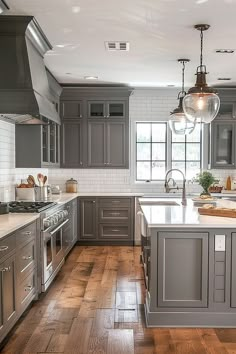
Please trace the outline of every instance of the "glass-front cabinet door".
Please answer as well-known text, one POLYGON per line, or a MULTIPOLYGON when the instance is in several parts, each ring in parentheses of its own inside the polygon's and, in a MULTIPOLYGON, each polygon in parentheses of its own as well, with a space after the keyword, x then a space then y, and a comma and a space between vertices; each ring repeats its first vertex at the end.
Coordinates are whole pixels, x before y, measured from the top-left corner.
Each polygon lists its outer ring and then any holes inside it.
POLYGON ((105 102, 103 101, 89 101, 88 104, 88 118, 107 118, 107 115, 105 107, 105 102))
POLYGON ((121 101, 110 101, 107 103, 108 117, 111 118, 124 118, 125 116, 125 103, 121 101))
POLYGON ((212 153, 212 168, 235 168, 235 122, 217 122, 215 121, 212 125, 213 142, 212 153))

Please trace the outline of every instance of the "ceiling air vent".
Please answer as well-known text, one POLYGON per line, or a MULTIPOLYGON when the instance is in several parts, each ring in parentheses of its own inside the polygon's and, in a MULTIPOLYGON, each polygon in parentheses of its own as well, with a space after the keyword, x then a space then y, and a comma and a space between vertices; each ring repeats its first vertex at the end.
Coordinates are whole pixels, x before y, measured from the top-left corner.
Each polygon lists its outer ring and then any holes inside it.
POLYGON ((116 41, 112 41, 114 42, 105 42, 105 46, 108 51, 129 51, 130 46, 129 42, 121 41, 123 42, 116 41))

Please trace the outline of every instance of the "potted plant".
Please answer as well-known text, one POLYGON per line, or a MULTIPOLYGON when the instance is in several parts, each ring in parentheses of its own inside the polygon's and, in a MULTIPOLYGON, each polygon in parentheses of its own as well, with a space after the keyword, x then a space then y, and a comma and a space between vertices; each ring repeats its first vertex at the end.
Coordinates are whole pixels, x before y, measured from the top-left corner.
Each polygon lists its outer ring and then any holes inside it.
POLYGON ((215 183, 217 183, 220 181, 216 179, 215 178, 210 171, 204 171, 196 175, 195 181, 199 183, 203 189, 203 192, 200 194, 203 195, 210 196, 211 195, 209 191, 209 187, 215 183))

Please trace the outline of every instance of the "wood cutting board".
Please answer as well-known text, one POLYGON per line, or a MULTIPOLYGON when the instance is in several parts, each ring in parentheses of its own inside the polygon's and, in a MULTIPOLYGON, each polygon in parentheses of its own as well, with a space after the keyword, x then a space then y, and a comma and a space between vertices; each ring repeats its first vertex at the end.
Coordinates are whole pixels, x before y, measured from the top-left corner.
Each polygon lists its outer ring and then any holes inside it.
POLYGON ((223 209, 217 208, 218 209, 213 208, 209 209, 203 208, 198 208, 198 210, 199 214, 204 215, 212 216, 225 217, 236 218, 236 210, 232 209, 227 209, 221 208, 223 209))

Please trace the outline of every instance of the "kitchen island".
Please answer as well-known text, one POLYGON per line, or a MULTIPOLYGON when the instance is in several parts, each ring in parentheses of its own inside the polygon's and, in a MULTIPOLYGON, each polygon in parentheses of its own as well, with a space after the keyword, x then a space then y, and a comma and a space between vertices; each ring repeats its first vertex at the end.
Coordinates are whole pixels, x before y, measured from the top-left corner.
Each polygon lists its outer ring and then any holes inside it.
POLYGON ((205 216, 199 215, 191 200, 188 200, 187 206, 182 206, 180 199, 167 200, 150 198, 139 198, 142 215, 142 256, 144 267, 147 291, 145 308, 147 326, 190 327, 236 327, 236 219, 230 218, 205 216))

